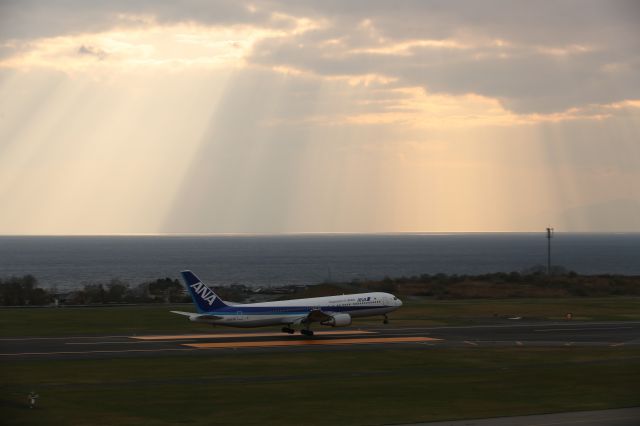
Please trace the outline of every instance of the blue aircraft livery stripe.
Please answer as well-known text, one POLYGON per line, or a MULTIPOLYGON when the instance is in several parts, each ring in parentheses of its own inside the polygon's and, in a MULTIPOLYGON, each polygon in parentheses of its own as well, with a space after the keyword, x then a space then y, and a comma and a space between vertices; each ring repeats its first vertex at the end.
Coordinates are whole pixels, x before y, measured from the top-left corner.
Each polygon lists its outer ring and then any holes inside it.
POLYGON ((235 314, 240 310, 243 314, 260 315, 278 314, 285 315, 304 315, 314 310, 320 310, 324 312, 351 312, 360 310, 389 308, 391 307, 386 305, 372 306, 352 306, 348 307, 334 306, 311 306, 307 307, 293 306, 271 307, 250 307, 243 305, 237 306, 228 306, 224 308, 206 312, 207 314, 222 315, 228 315, 235 314))

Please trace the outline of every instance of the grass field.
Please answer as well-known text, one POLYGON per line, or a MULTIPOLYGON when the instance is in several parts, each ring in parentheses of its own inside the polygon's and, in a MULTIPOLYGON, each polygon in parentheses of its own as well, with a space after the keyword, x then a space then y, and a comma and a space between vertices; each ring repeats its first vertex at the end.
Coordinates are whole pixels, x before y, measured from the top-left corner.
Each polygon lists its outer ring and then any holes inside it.
MULTIPOLYGON (((466 324, 501 317, 519 316, 529 318, 557 320, 563 318, 567 312, 571 312, 576 320, 640 320, 640 297, 608 297, 604 298, 511 299, 491 300, 436 300, 417 298, 406 300, 403 307, 389 316, 396 325, 443 325, 466 324)), ((188 322, 185 318, 168 312, 172 309, 194 311, 191 305, 170 306, 166 305, 144 305, 140 306, 76 308, 26 308, 0 309, 0 337, 111 334, 141 334, 145 333, 211 331, 210 326, 188 322)), ((354 325, 379 324, 380 318, 355 320, 354 325)))
POLYGON ((52 424, 140 425, 183 424, 277 424, 342 425, 400 423, 457 418, 469 418, 634 406, 640 405, 640 348, 565 348, 437 349, 426 348, 376 351, 357 350, 332 352, 226 353, 212 351, 200 356, 72 361, 18 361, 3 364, 0 405, 3 425, 52 424), (32 389, 41 395, 37 410, 26 408, 26 395, 32 389))

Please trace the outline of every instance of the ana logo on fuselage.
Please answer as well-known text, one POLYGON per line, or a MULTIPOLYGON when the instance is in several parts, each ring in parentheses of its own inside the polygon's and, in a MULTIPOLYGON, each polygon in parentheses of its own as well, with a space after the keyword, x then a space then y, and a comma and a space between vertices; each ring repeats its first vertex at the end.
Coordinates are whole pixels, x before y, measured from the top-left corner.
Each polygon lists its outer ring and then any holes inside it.
POLYGON ((199 295, 206 301, 211 305, 215 301, 216 297, 216 295, 208 288, 203 284, 203 283, 199 282, 191 285, 189 286, 194 289, 195 293, 199 295))

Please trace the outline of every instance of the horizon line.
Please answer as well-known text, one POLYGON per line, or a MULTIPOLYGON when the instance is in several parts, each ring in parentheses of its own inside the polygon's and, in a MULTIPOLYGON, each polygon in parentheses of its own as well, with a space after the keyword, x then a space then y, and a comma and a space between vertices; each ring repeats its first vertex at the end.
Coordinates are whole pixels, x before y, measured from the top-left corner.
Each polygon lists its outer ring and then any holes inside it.
MULTIPOLYGON (((387 235, 436 235, 440 236, 447 235, 481 234, 546 234, 546 228, 542 228, 538 231, 438 231, 434 232, 426 231, 389 231, 367 232, 255 232, 209 232, 144 233, 89 233, 85 234, 81 233, 75 234, 56 233, 28 234, 0 234, 0 238, 3 237, 232 237, 236 236, 241 237, 252 237, 301 236, 321 236, 342 235, 346 236, 387 235)), ((608 234, 613 235, 636 234, 640 234, 640 230, 620 231, 560 231, 556 229, 554 233, 561 234, 608 234)))

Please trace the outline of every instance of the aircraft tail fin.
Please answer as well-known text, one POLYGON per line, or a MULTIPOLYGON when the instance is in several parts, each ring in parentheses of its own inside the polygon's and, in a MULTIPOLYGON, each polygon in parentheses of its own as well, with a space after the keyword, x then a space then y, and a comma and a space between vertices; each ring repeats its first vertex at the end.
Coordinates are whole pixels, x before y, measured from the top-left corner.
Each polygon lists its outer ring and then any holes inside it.
POLYGON ((191 271, 187 270, 181 272, 182 277, 185 282, 188 291, 199 313, 207 312, 228 306, 207 286, 194 274, 191 271))

